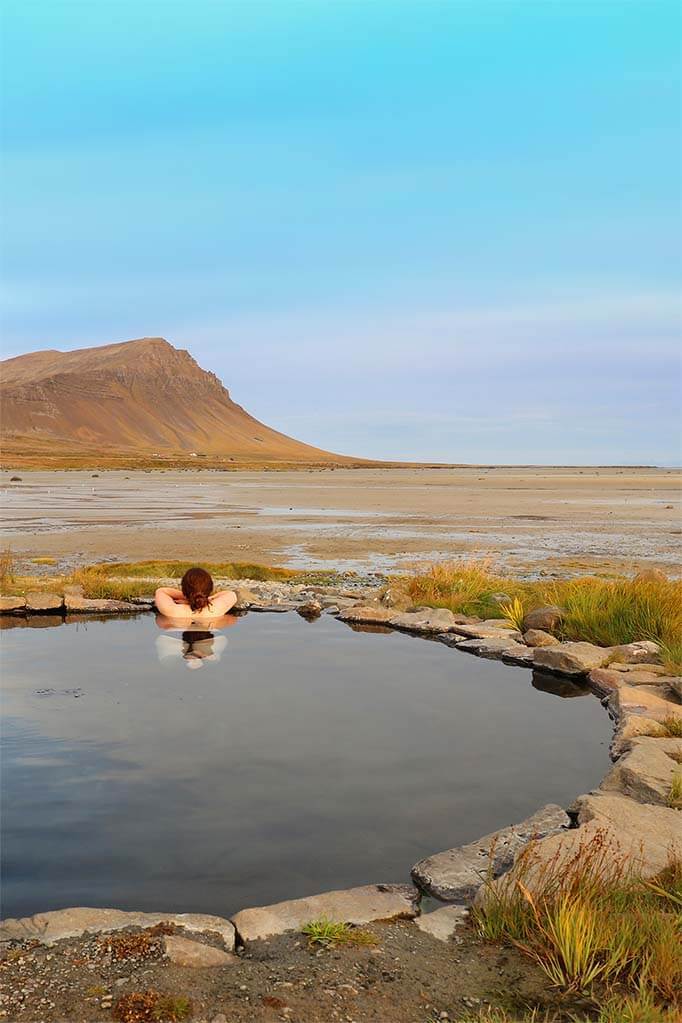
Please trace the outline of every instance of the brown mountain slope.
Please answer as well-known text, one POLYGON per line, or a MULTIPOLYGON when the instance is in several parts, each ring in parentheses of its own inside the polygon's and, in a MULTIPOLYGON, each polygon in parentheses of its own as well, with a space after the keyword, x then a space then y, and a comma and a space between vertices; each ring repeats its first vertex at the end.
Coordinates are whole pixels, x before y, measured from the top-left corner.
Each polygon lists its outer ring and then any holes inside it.
POLYGON ((203 370, 186 351, 177 349, 162 338, 147 338, 70 352, 46 351, 27 354, 0 362, 0 418, 4 446, 20 450, 45 450, 46 445, 59 450, 100 452, 106 455, 159 455, 188 457, 194 454, 242 460, 340 464, 353 461, 301 443, 265 426, 236 404, 215 374, 203 370))

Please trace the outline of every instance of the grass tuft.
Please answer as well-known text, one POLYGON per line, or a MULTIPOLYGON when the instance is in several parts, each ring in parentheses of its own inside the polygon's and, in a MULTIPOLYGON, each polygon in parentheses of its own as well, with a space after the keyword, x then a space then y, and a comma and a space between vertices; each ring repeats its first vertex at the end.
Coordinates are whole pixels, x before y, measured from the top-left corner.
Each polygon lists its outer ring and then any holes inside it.
MULTIPOLYGON (((674 861, 653 880, 641 880, 611 849, 604 836, 598 834, 567 862, 556 858, 541 867, 534 858, 533 846, 528 847, 517 862, 514 882, 498 885, 488 884, 482 905, 472 911, 479 934, 491 941, 510 941, 539 965, 553 985, 569 993, 585 993, 601 1005, 608 1004, 611 996, 654 1007, 660 1018, 664 1010, 682 1011, 682 862, 674 861)), ((618 1015, 604 1016, 605 1023, 618 1015)))
POLYGON ((673 777, 673 779, 667 799, 667 805, 673 809, 682 810, 682 771, 676 771, 673 777))
POLYGON ((523 632, 523 625, 525 614, 523 602, 518 597, 514 597, 511 603, 499 605, 502 616, 512 627, 520 632, 523 632))
POLYGON ((319 945, 323 947, 332 947, 342 944, 365 945, 373 945, 377 943, 377 939, 371 932, 353 927, 346 923, 333 922, 324 917, 303 925, 302 932, 307 936, 310 945, 319 945))
POLYGON ((682 718, 674 715, 669 715, 660 722, 662 727, 664 730, 667 737, 682 738, 682 718))

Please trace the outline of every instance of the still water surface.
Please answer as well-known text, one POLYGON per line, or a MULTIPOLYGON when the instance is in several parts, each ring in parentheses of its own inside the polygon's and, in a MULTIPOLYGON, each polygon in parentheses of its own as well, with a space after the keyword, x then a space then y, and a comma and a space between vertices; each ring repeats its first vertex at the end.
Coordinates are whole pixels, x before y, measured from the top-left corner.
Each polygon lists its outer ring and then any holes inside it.
POLYGON ((108 621, 41 622, 50 627, 4 627, 2 635, 3 723, 3 917, 75 905, 229 914, 239 908, 356 884, 407 880, 412 863, 424 855, 465 842, 527 815, 549 800, 563 804, 598 783, 608 764, 609 719, 594 698, 568 683, 535 678, 526 670, 482 660, 406 634, 357 632, 328 616, 309 624, 295 614, 249 614, 220 632, 187 643, 179 632, 161 630, 152 615, 108 621))

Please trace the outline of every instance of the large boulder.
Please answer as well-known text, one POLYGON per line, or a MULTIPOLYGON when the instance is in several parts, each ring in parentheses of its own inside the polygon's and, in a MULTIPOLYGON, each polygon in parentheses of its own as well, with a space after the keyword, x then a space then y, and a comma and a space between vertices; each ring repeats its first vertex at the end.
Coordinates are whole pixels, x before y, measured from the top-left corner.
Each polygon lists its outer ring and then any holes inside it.
POLYGON ((679 763, 682 758, 682 740, 674 738, 634 738, 627 748, 601 782, 600 790, 620 792, 640 802, 667 805, 668 798, 674 775, 680 770, 679 763))
POLYGON ((592 669, 603 667, 608 660, 609 650, 586 642, 565 642, 555 646, 543 647, 536 647, 534 651, 534 664, 537 668, 567 675, 581 675, 588 674, 592 669))
POLYGON ((59 612, 63 609, 64 603, 64 599, 62 595, 53 593, 45 593, 38 591, 29 591, 26 595, 26 607, 29 612, 59 612))
POLYGON ((624 664, 660 663, 660 646, 655 642, 648 640, 644 640, 613 647, 612 646, 610 654, 610 661, 618 662, 624 664))
POLYGON ((654 877, 668 866, 671 856, 682 857, 682 829, 680 812, 663 806, 640 803, 620 793, 599 792, 579 797, 571 808, 577 816, 579 826, 532 842, 507 873, 479 889, 475 901, 480 907, 503 892, 510 892, 520 879, 528 891, 537 892, 547 883, 548 874, 555 877, 597 851, 604 870, 611 871, 615 862, 619 871, 631 870, 644 878, 654 877))
POLYGON ((559 627, 562 621, 565 612, 561 607, 551 605, 538 608, 527 613, 524 618, 523 623, 523 632, 536 629, 552 633, 559 627))
POLYGON ((324 918, 330 921, 359 925, 379 920, 412 919, 419 913, 419 893, 410 885, 389 884, 385 885, 370 885, 339 891, 333 891, 309 897, 286 901, 268 906, 245 909, 237 913, 232 920, 242 941, 246 942, 275 936, 291 930, 300 930, 307 923, 324 918))
POLYGON ((116 909, 100 909, 79 907, 43 913, 20 919, 8 918, 0 923, 0 943, 15 940, 35 939, 46 944, 65 938, 79 937, 88 933, 106 933, 130 927, 148 928, 162 922, 168 922, 194 932, 215 932, 220 935, 226 949, 233 952, 235 945, 235 929, 230 920, 206 914, 129 912, 116 909))
POLYGON ((0 596, 0 613, 8 613, 25 612, 26 608, 26 600, 24 597, 16 596, 0 596))
POLYGON ((447 902, 465 902, 472 898, 489 873, 494 877, 499 876, 511 867, 516 855, 531 838, 551 834, 569 826, 570 819, 563 809, 550 803, 525 820, 487 835, 477 841, 432 855, 418 862, 411 870, 412 878, 419 887, 430 895, 447 902))

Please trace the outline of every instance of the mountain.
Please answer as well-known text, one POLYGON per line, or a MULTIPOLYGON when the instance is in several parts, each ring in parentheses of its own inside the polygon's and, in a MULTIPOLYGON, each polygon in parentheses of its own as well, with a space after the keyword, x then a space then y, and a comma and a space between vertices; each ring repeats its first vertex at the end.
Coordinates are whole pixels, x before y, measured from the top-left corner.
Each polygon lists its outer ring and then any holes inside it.
POLYGON ((201 368, 187 351, 177 349, 163 338, 146 338, 69 352, 50 350, 27 354, 0 362, 0 421, 4 446, 26 452, 53 449, 75 453, 88 451, 121 456, 209 457, 213 460, 264 461, 347 464, 353 460, 301 443, 262 424, 234 402, 216 375, 201 368))

